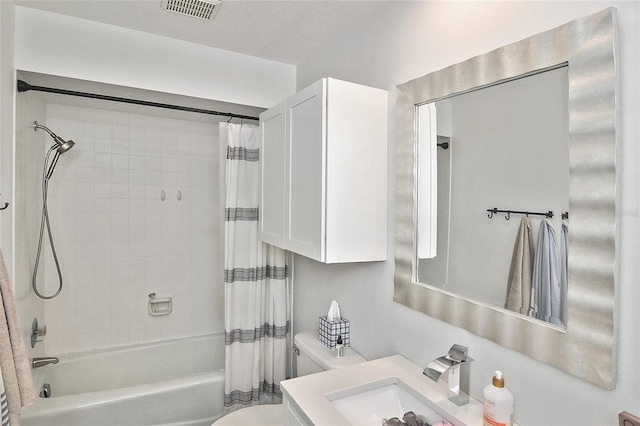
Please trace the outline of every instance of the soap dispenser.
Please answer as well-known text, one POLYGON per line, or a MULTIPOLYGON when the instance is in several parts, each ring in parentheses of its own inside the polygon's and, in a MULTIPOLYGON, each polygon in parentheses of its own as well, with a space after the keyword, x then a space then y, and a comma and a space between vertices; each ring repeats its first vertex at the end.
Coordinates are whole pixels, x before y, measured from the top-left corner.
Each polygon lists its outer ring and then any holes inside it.
POLYGON ((512 426, 513 422, 514 406, 514 396, 505 386, 503 375, 502 371, 496 371, 491 384, 485 387, 483 393, 483 426, 512 426))
POLYGON ((338 335, 336 342, 335 351, 335 358, 339 358, 343 357, 344 353, 344 347, 342 337, 341 335, 338 335))

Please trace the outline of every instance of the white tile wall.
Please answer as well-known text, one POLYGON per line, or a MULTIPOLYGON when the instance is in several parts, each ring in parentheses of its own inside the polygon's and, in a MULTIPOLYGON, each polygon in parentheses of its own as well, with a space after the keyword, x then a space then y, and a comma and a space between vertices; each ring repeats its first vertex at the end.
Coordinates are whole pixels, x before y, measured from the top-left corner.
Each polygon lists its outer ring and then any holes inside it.
MULTIPOLYGON (((47 104, 46 125, 63 138, 75 140, 76 146, 61 157, 49 187, 49 207, 54 238, 64 276, 64 288, 60 296, 45 303, 45 318, 48 328, 45 347, 47 353, 62 353, 213 332, 223 330, 223 285, 220 259, 223 254, 222 237, 219 233, 218 124, 163 118, 153 116, 61 105, 47 104), (150 316, 147 312, 147 295, 173 296, 173 312, 166 317, 150 316), (178 190, 183 198, 177 200, 178 190), (161 200, 162 190, 166 198, 161 200)), ((47 250, 45 284, 48 294, 57 288, 57 276, 50 251, 47 250)))

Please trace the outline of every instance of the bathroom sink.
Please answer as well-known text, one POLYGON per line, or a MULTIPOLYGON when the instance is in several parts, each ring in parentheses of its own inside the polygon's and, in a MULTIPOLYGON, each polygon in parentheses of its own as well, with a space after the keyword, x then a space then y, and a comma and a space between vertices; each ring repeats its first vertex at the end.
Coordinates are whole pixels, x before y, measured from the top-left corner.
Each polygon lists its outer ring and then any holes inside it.
POLYGON ((425 416, 428 424, 433 424, 446 419, 435 410, 432 403, 395 376, 387 379, 328 394, 327 396, 334 408, 338 410, 352 425, 363 425, 382 424, 382 419, 388 419, 396 417, 402 420, 404 414, 411 411, 418 415, 425 416))
POLYGON ((444 382, 436 383, 423 374, 424 367, 415 364, 401 355, 395 355, 283 381, 281 385, 287 414, 286 424, 295 425, 326 425, 339 426, 362 425, 382 425, 382 419, 390 419, 396 417, 401 420, 404 414, 409 411, 425 416, 430 424, 445 420, 456 426, 482 426, 482 404, 472 398, 464 406, 458 406, 449 400, 448 384, 444 382))

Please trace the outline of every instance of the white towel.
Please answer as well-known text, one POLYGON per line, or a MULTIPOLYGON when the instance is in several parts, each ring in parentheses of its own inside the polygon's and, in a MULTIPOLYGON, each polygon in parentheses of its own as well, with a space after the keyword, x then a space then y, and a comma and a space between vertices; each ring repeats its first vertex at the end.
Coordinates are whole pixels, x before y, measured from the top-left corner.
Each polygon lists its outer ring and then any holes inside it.
POLYGON ((556 324, 561 325, 559 314, 560 314, 560 291, 558 275, 558 260, 557 247, 554 228, 548 219, 544 219, 541 223, 540 227, 534 264, 532 287, 532 308, 528 314, 542 320, 556 324))
POLYGON ((513 251, 508 281, 507 296, 505 308, 517 312, 527 315, 530 306, 530 302, 532 279, 533 255, 534 251, 533 246, 531 224, 528 217, 523 217, 520 223, 513 251))

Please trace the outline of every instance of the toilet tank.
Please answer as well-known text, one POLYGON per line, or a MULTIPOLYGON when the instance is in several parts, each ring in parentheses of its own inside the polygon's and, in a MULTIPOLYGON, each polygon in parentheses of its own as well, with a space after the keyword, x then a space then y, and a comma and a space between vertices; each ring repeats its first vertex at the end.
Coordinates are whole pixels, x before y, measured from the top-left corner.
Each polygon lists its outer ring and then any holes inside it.
POLYGON ((294 335, 294 345, 298 348, 299 352, 296 358, 297 362, 297 376, 302 376, 364 362, 367 360, 354 350, 349 347, 344 348, 344 356, 340 358, 335 358, 333 350, 323 345, 318 339, 317 332, 302 332, 294 335))

